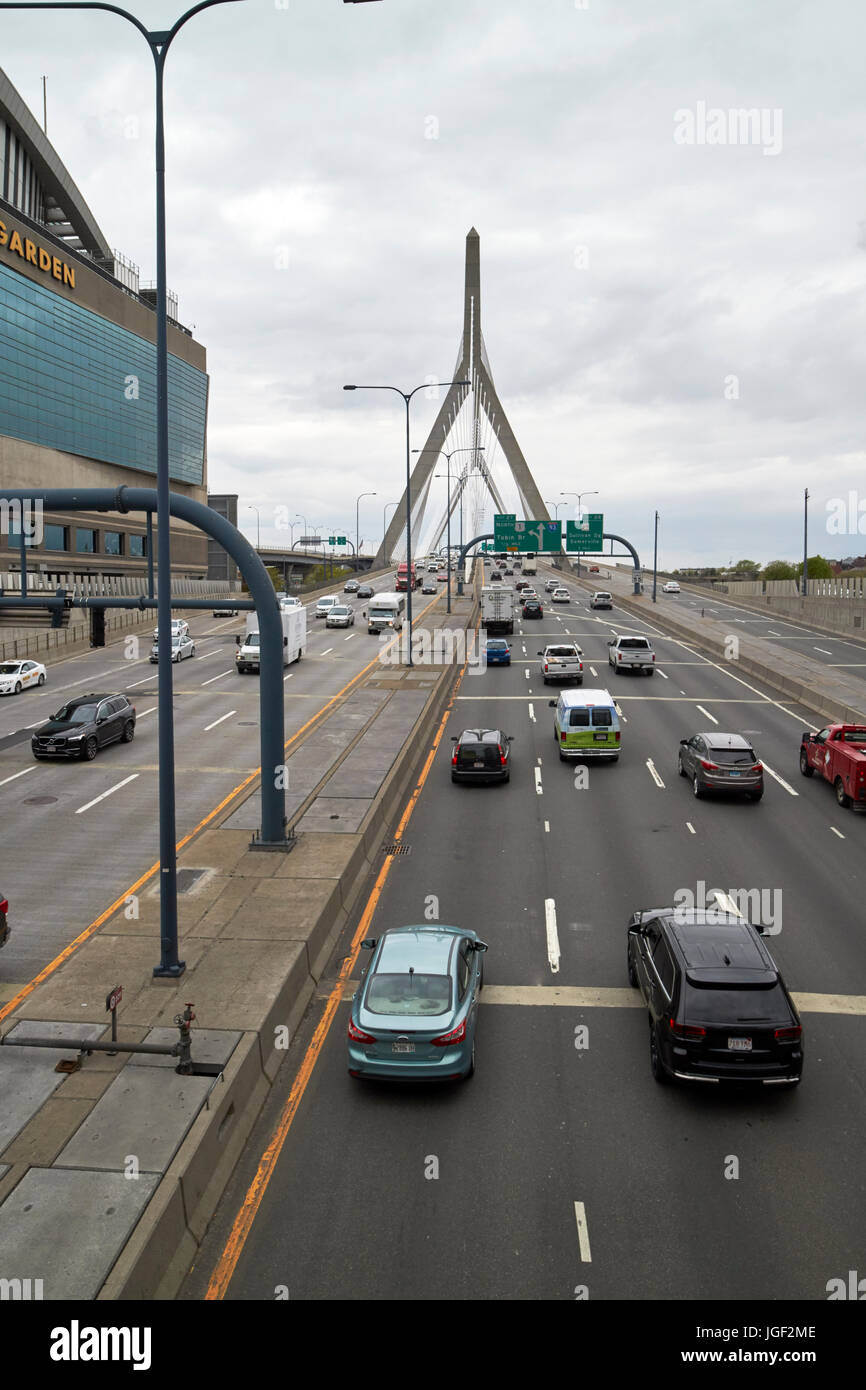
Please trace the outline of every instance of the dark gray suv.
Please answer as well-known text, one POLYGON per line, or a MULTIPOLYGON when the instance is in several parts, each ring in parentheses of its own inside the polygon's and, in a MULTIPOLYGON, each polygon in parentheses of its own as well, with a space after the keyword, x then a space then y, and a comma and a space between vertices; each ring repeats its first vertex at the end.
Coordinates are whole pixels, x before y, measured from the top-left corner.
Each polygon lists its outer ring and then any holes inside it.
POLYGON ((126 696, 117 694, 90 694, 77 697, 66 704, 45 724, 35 731, 30 742, 35 759, 51 757, 73 757, 89 760, 95 758, 99 749, 115 741, 132 742, 135 733, 136 711, 126 696))
POLYGON ((694 796, 699 799, 709 792, 729 792, 745 796, 754 801, 760 800, 763 794, 763 766, 749 741, 740 734, 716 732, 699 733, 680 741, 677 763, 677 774, 691 779, 694 796))
POLYGON ((451 778, 453 782, 490 781, 510 781, 510 744, 513 738, 496 729, 468 729, 459 736, 452 736, 452 741, 455 745, 451 761, 451 778))

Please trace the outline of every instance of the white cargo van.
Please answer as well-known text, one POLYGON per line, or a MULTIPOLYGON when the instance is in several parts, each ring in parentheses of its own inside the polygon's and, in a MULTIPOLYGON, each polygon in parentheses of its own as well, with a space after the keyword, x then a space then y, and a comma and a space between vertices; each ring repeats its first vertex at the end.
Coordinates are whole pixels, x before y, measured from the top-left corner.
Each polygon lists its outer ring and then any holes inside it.
MULTIPOLYGON (((279 613, 283 636, 283 667, 300 659, 305 650, 307 634, 306 611, 302 605, 296 608, 282 608, 279 613)), ((247 612, 245 634, 237 637, 236 669, 237 673, 260 672, 260 638, 258 613, 247 612)))
POLYGON ((393 592, 377 594, 369 600, 368 606, 363 615, 367 618, 369 634, 375 634, 388 629, 399 631, 402 627, 405 608, 405 594, 393 592))

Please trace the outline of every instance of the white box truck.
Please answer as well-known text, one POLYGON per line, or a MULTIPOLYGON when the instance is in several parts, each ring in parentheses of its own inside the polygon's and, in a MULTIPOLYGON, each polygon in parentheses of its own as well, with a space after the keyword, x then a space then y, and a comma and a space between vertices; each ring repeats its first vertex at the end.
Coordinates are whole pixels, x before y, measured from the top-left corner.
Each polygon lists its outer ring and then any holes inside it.
POLYGON ((369 600, 365 615, 368 623, 368 634, 377 634, 384 630, 391 629, 398 632, 402 627, 406 595, 403 593, 394 592, 377 594, 369 600))
MULTIPOLYGON (((306 609, 302 607, 282 609, 280 615, 283 638, 283 667, 300 659, 305 650, 307 634, 306 609)), ((237 637, 236 669, 237 673, 260 672, 260 647, 259 620, 257 612, 247 612, 245 634, 237 637)))
POLYGON ((481 594, 481 625, 489 634, 500 633, 514 633, 514 592, 513 588, 496 585, 483 587, 481 594))

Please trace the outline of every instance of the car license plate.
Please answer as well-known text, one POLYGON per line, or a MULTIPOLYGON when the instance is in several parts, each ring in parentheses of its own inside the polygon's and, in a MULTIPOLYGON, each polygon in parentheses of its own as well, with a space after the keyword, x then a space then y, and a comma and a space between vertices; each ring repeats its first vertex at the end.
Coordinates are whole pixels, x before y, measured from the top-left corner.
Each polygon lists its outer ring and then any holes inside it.
POLYGON ((593 736, 595 741, 606 742, 608 737, 607 733, 603 733, 596 732, 593 736))
POLYGON ((728 1037, 728 1049, 732 1051, 752 1051, 752 1038, 728 1037))
POLYGON ((45 747, 49 750, 53 750, 55 747, 55 743, 49 740, 45 747))
POLYGON ((483 760, 476 760, 473 766, 477 769, 482 769, 486 766, 483 760))
POLYGON ((733 778, 735 778, 740 776, 740 772, 738 771, 730 771, 729 776, 733 778))
POLYGON ((415 1052, 415 1044, 408 1042, 394 1042, 392 1045, 392 1052, 398 1054, 411 1054, 415 1052))

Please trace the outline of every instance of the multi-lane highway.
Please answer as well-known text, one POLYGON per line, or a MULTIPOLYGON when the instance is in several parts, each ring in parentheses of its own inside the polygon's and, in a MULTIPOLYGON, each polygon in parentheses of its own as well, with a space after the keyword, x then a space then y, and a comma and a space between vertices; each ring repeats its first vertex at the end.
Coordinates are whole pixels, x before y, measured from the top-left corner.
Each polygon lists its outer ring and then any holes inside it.
POLYGON ((384 883, 369 883, 328 971, 333 982, 363 912, 372 936, 389 926, 435 920, 474 927, 488 943, 474 1079, 443 1089, 378 1087, 349 1080, 346 1068, 347 1001, 341 1003, 320 1052, 307 1053, 327 990, 314 1002, 187 1281, 185 1296, 196 1299, 233 1269, 226 1297, 253 1299, 572 1299, 585 1287, 592 1299, 824 1299, 827 1281, 861 1265, 866 1196, 861 1174, 866 1121, 862 1058, 866 1029, 866 945, 862 932, 864 819, 838 808, 828 787, 798 775, 797 753, 801 729, 815 727, 815 716, 623 612, 589 612, 585 593, 573 586, 569 605, 546 605, 542 622, 521 622, 512 640, 512 665, 462 679, 430 770, 402 837, 410 852, 392 859, 384 883), (647 1019, 626 977, 626 922, 634 909, 672 903, 678 890, 702 891, 766 889, 776 931, 767 941, 804 1013, 804 1083, 791 1093, 657 1086, 650 1076, 647 1019), (587 781, 558 758, 537 650, 570 636, 584 649, 585 685, 611 688, 622 713, 622 754, 617 764, 591 765, 587 781), (675 769, 678 740, 701 729, 747 732, 766 766, 762 802, 696 800, 675 769), (478 726, 499 727, 514 736, 510 784, 455 787, 449 779, 450 735, 478 726), (297 1078, 302 1094, 247 1239, 231 1236, 235 1218, 297 1078), (658 653, 655 677, 615 676, 607 666, 607 640, 617 630, 648 632, 658 653))
MULTIPOLYGON (((0 890, 10 899, 13 934, 0 959, 0 1001, 13 995, 158 860, 158 783, 157 667, 149 662, 152 628, 138 629, 136 644, 128 640, 49 665, 46 686, 0 700, 0 804, 3 820, 3 869, 0 890), (110 745, 92 762, 34 761, 30 749, 31 732, 69 699, 88 693, 127 693, 138 713, 134 743, 110 745)), ((258 767, 259 746, 259 678, 235 673, 235 639, 244 619, 216 619, 205 613, 190 620, 197 655, 173 668, 178 838, 187 834, 258 767)), ((354 627, 329 630, 308 605, 308 643, 305 657, 284 672, 286 737, 302 727, 376 655, 378 647, 359 614, 367 604, 334 588, 359 613, 354 627)), ((393 574, 373 581, 377 590, 393 588, 393 574)))

